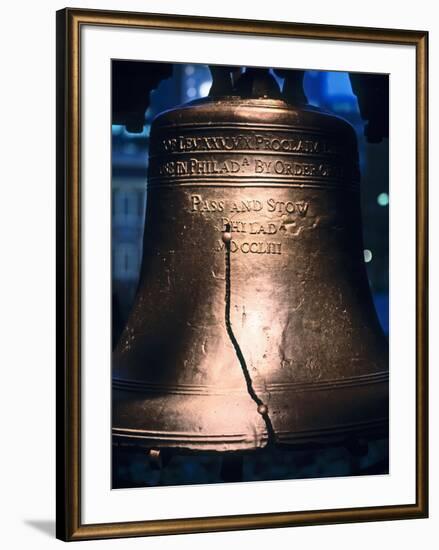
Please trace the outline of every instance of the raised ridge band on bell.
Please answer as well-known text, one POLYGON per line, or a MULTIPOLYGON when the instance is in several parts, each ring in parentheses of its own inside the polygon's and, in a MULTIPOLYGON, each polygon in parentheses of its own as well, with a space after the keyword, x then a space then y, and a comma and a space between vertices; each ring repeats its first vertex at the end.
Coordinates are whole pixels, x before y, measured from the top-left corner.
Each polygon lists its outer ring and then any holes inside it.
MULTIPOLYGON (((237 446, 242 450, 250 450, 254 448, 263 448, 267 442, 267 432, 261 431, 252 433, 222 434, 202 434, 194 432, 164 432, 147 430, 121 429, 114 427, 113 433, 119 443, 124 444, 125 440, 132 443, 136 440, 138 445, 166 447, 199 450, 218 450, 218 446, 224 446, 224 450, 228 450, 230 446, 237 446)), ((339 425, 322 428, 318 430, 286 431, 276 431, 277 438, 280 444, 289 445, 311 443, 316 441, 325 442, 331 442, 348 438, 351 434, 355 435, 378 434, 386 434, 388 427, 388 419, 386 417, 360 423, 339 425)))
MULTIPOLYGON (((345 387, 387 383, 389 378, 388 372, 378 372, 365 375, 356 376, 330 380, 330 379, 307 382, 296 382, 268 383, 265 385, 254 384, 255 391, 272 394, 271 393, 315 391, 340 388, 345 387)), ((134 380, 128 380, 113 378, 113 388, 123 390, 147 393, 166 393, 186 395, 225 395, 245 393, 245 390, 234 387, 225 387, 189 384, 180 384, 176 385, 168 384, 157 384, 150 382, 141 382, 134 380)))

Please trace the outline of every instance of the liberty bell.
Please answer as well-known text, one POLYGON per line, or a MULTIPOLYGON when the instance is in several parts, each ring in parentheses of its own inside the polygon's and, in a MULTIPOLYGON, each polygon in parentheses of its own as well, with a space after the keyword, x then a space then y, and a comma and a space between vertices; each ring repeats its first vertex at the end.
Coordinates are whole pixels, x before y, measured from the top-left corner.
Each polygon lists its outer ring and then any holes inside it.
POLYGON ((117 442, 144 446, 148 449, 186 451, 250 451, 270 445, 322 444, 387 432, 388 424, 388 346, 377 319, 364 266, 360 204, 360 182, 356 134, 346 121, 305 105, 299 86, 287 80, 282 93, 269 70, 249 69, 239 75, 226 68, 213 68, 213 84, 208 97, 159 114, 152 124, 150 141, 146 217, 141 274, 136 300, 113 357, 113 436, 117 442))

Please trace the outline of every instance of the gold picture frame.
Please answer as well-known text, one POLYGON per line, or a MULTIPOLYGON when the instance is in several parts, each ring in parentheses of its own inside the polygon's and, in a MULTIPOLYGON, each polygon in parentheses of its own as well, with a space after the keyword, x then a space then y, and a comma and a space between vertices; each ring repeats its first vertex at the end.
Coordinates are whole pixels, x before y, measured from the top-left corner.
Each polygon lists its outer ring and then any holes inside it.
POLYGON ((76 9, 68 8, 57 12, 57 503, 57 537, 65 541, 251 529, 428 517, 428 436, 427 307, 427 271, 428 221, 427 217, 428 141, 427 101, 428 87, 428 33, 423 31, 384 29, 263 21, 258 21, 76 9), (96 524, 82 524, 81 516, 81 270, 80 107, 81 28, 86 25, 165 30, 228 33, 246 35, 388 44, 410 45, 416 48, 416 356, 416 504, 245 515, 202 518, 157 520, 96 524))

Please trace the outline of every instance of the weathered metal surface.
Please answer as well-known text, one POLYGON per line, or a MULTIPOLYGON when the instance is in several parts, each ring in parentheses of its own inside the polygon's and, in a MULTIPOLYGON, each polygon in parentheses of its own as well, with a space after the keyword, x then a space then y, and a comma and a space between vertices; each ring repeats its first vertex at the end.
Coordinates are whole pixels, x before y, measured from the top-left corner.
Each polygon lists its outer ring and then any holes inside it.
POLYGON ((388 367, 387 344, 378 323, 369 290, 363 259, 357 145, 353 129, 341 119, 309 109, 299 109, 280 99, 246 99, 232 97, 202 100, 162 114, 152 123, 143 267, 136 302, 113 358, 113 434, 119 442, 137 442, 153 448, 166 447, 202 451, 231 451, 260 448, 269 442, 267 418, 273 427, 273 443, 286 444, 340 440, 349 436, 386 430, 388 421, 388 367), (221 238, 225 232, 231 233, 229 240, 221 238))

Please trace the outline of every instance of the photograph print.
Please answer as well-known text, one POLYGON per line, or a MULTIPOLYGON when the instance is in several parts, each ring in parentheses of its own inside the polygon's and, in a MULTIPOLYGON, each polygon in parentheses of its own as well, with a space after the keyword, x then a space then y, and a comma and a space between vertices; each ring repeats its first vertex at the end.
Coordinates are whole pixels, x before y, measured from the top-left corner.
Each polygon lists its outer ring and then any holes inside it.
POLYGON ((112 489, 127 488, 389 474, 389 260, 389 75, 257 67, 221 66, 112 59, 112 67, 112 437, 112 489))

